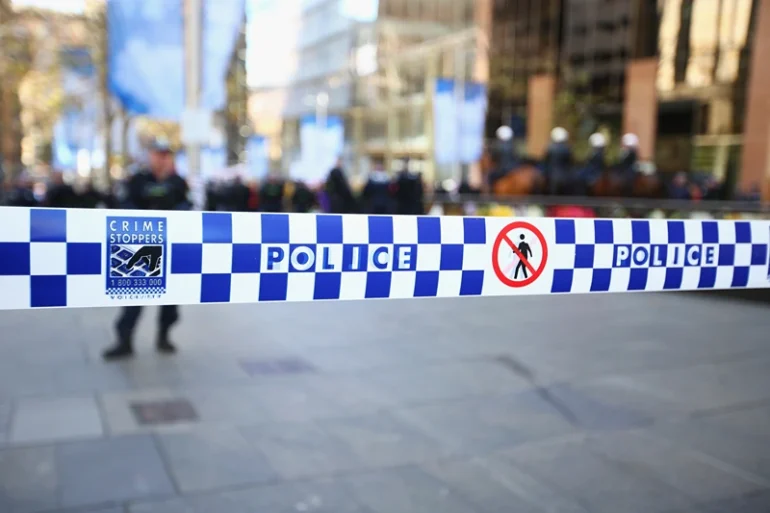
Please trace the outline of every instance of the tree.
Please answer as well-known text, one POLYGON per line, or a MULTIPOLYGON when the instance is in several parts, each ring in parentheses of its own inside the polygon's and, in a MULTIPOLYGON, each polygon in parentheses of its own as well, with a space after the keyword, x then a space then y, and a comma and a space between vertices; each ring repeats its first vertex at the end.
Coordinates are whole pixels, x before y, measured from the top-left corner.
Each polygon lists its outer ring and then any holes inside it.
POLYGON ((16 14, 11 8, 9 0, 0 0, 0 63, 0 155, 11 178, 14 169, 20 165, 21 151, 21 137, 20 102, 18 92, 19 84, 26 73, 30 62, 30 55, 31 51, 29 37, 23 26, 19 24, 16 14))
POLYGON ((223 113, 227 146, 227 162, 229 166, 239 163, 241 154, 245 151, 245 139, 248 134, 242 133, 243 127, 248 126, 248 88, 246 82, 246 69, 245 62, 246 40, 245 31, 242 30, 235 47, 226 79, 227 95, 227 105, 223 113))
POLYGON ((598 95, 589 93, 590 84, 588 75, 584 73, 577 73, 566 67, 562 72, 560 87, 554 101, 554 120, 555 126, 560 126, 566 129, 570 135, 570 140, 575 158, 580 162, 589 156, 591 149, 588 140, 591 134, 597 132, 605 133, 608 143, 606 157, 610 160, 614 159, 619 150, 617 134, 612 133, 612 129, 600 122, 596 114, 597 108, 605 99, 598 95))

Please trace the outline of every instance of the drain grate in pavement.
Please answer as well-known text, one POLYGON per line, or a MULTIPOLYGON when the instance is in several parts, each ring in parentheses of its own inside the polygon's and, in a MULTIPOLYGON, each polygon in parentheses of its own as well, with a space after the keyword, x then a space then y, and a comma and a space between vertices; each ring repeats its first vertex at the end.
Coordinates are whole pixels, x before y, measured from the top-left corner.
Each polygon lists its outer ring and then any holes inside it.
POLYGON ((240 364, 244 371, 250 376, 270 375, 293 374, 315 372, 316 368, 308 362, 299 358, 281 358, 283 359, 265 360, 241 360, 240 364))
POLYGON ((192 422, 198 420, 198 415, 191 403, 184 399, 175 399, 173 400, 151 401, 134 402, 130 404, 131 409, 137 422, 142 425, 156 425, 171 424, 181 422, 192 422))

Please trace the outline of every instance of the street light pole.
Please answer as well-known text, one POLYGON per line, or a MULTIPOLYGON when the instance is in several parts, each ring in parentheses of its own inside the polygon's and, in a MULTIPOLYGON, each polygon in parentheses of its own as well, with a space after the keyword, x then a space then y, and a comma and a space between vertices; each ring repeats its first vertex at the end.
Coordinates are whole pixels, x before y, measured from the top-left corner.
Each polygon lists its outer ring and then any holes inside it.
POLYGON ((317 125, 320 129, 325 131, 327 125, 328 111, 329 97, 328 93, 324 92, 319 92, 316 97, 316 121, 317 125))
MULTIPOLYGON (((191 112, 196 112, 200 106, 202 74, 202 31, 203 5, 202 0, 183 0, 185 4, 185 38, 186 56, 185 60, 186 98, 186 108, 191 112)), ((188 142, 186 150, 189 178, 194 182, 200 178, 201 166, 201 148, 198 142, 188 142)))

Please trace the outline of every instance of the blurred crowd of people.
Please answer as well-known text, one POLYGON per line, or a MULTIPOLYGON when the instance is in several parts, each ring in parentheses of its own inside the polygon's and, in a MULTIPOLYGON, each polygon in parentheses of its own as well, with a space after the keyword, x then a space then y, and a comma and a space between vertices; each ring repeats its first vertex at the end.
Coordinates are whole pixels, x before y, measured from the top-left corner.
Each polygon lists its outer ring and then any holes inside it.
MULTIPOLYGON (((298 212, 361 213, 419 215, 424 213, 424 186, 420 175, 406 170, 400 172, 391 178, 384 170, 381 162, 375 164, 375 168, 360 191, 354 191, 340 160, 329 173, 324 183, 313 185, 300 181, 288 179, 277 174, 270 174, 261 182, 248 182, 238 175, 223 179, 209 181, 205 186, 205 198, 202 207, 208 211, 298 212)), ((6 187, 0 203, 10 206, 68 208, 135 208, 126 201, 126 186, 130 179, 116 183, 110 192, 100 192, 89 179, 68 183, 61 172, 53 172, 46 184, 35 183, 30 176, 23 174, 6 187)), ((139 169, 134 175, 143 171, 139 169)))
POLYGON ((269 174, 263 182, 249 185, 237 176, 225 181, 209 182, 206 186, 205 210, 218 211, 298 212, 359 213, 416 215, 424 214, 424 188, 421 176, 405 169, 391 178, 384 170, 381 162, 376 163, 361 191, 356 193, 351 185, 340 161, 332 168, 323 184, 312 186, 302 181, 288 180, 277 174, 269 174))

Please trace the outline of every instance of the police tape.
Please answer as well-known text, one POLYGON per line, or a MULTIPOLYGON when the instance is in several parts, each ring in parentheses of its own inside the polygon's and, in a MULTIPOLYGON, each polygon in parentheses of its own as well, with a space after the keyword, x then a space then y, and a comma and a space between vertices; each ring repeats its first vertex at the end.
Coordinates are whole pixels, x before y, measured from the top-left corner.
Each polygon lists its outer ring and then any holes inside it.
POLYGON ((754 221, 509 218, 247 213, 170 212, 0 207, 0 309, 14 309, 169 304, 241 303, 289 301, 354 300, 381 298, 457 297, 746 288, 768 288, 770 221, 754 221))

